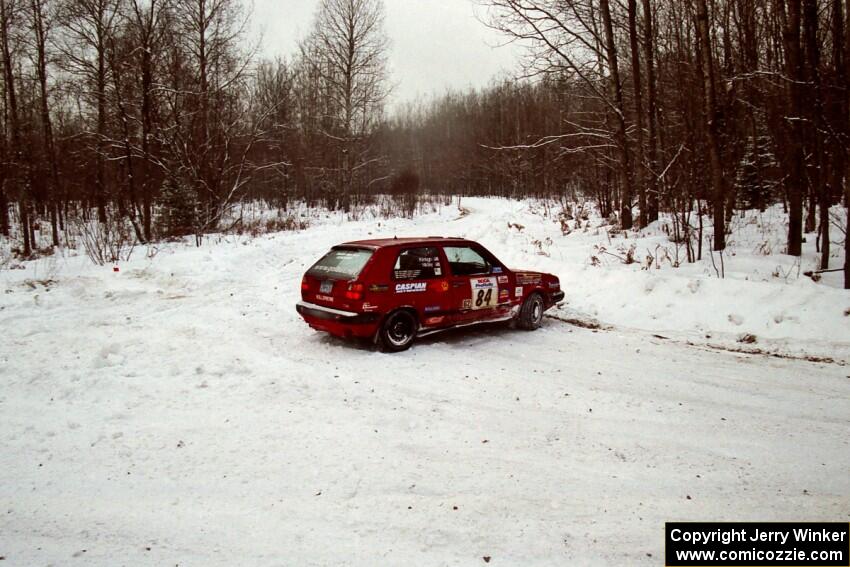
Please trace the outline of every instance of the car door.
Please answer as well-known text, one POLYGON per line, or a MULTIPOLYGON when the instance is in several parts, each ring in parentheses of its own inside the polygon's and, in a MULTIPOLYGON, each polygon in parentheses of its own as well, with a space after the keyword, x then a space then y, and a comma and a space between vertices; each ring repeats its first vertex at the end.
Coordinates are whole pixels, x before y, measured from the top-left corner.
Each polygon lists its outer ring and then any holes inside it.
MULTIPOLYGON (((508 301, 508 295, 500 289, 500 277, 507 285, 507 277, 503 274, 504 268, 500 265, 495 265, 495 259, 481 248, 473 245, 459 244, 443 246, 450 273, 449 281, 451 297, 454 309, 453 320, 459 324, 497 318, 502 310, 500 305, 508 301)), ((507 289, 506 284, 503 289, 507 289)))
POLYGON ((394 307, 405 306, 413 307, 417 311, 421 325, 428 327, 438 327, 446 323, 447 313, 451 306, 446 269, 438 247, 434 246, 413 246, 403 248, 398 251, 393 267, 392 276, 392 291, 396 299, 394 307))

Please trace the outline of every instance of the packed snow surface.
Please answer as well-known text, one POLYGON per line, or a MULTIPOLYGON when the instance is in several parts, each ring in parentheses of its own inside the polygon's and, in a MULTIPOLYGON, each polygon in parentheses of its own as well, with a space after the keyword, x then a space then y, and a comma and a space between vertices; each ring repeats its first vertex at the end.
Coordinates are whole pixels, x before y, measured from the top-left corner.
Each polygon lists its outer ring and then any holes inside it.
POLYGON ((645 269, 646 250, 672 246, 661 225, 631 237, 611 236, 592 218, 565 236, 555 214, 533 203, 464 198, 465 215, 453 206, 412 219, 349 221, 329 214, 302 232, 211 239, 201 247, 166 244, 151 258, 141 252, 118 268, 93 266, 85 257, 52 257, 0 272, 0 440, 0 555, 8 565, 485 565, 489 565, 661 564, 665 520, 850 520, 850 371, 847 366, 850 295, 826 279, 818 283, 792 275, 796 261, 758 244, 766 230, 743 218, 720 279, 709 262, 645 269), (560 276, 567 300, 536 333, 489 326, 435 335, 394 356, 313 332, 294 312, 302 272, 331 245, 367 236, 461 235, 480 241, 512 267, 550 271, 560 276), (592 247, 603 245, 610 251, 636 243, 637 263, 626 265, 592 247), (602 326, 589 330, 563 320, 602 326), (738 341, 747 332, 756 343, 738 341))

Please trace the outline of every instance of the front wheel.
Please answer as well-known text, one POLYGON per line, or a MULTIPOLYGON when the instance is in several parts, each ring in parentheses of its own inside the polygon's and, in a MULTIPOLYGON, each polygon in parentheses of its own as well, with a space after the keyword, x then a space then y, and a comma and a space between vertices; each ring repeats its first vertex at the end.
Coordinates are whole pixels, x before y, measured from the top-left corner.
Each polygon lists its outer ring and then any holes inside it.
POLYGON ((412 344, 415 338, 417 330, 417 324, 415 316, 409 311, 401 310, 390 314, 385 320, 379 331, 379 338, 382 349, 387 352, 399 352, 408 349, 412 344))
POLYGON ((542 322, 545 307, 543 297, 538 293, 533 293, 526 299, 521 308, 518 316, 517 323, 520 328, 528 330, 533 330, 539 328, 542 322))

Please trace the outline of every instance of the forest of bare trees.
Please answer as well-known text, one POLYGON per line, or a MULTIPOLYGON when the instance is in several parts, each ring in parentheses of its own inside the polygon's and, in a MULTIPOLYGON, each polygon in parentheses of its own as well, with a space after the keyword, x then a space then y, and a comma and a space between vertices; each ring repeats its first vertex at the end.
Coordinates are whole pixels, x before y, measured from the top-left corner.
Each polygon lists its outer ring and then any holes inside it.
MULTIPOLYGON (((418 194, 566 197, 591 201, 624 229, 647 226, 662 213, 671 213, 677 237, 687 242, 690 259, 701 257, 703 242, 720 252, 726 247, 726 224, 735 211, 783 203, 789 214, 787 253, 800 256, 804 238, 817 239, 823 270, 830 267, 830 240, 844 240, 847 228, 830 216, 830 207, 847 203, 850 135, 850 0, 479 0, 481 21, 526 50, 515 80, 501 80, 482 90, 450 93, 425 103, 399 105, 390 116, 385 107, 391 84, 386 63, 389 48, 381 0, 320 0, 312 27, 288 59, 263 59, 249 31, 251 14, 239 0, 0 0, 0 44, 3 66, 3 136, 0 142, 0 233, 12 239, 21 258, 38 253, 36 231, 61 247, 68 223, 86 223, 139 242, 229 229, 234 205, 260 198, 282 208, 295 199, 342 209, 387 193, 410 199, 418 194)), ((850 261, 844 260, 845 280, 850 288, 850 261)))

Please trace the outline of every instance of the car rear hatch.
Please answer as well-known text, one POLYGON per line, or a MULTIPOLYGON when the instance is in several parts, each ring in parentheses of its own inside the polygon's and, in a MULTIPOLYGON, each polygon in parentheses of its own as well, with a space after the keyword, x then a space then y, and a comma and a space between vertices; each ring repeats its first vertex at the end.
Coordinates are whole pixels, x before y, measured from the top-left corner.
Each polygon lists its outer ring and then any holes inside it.
POLYGON ((332 249, 307 271, 302 281, 302 298, 306 301, 319 305, 341 309, 351 309, 353 301, 349 294, 349 284, 357 279, 374 253, 374 249, 362 247, 340 246, 332 249))

